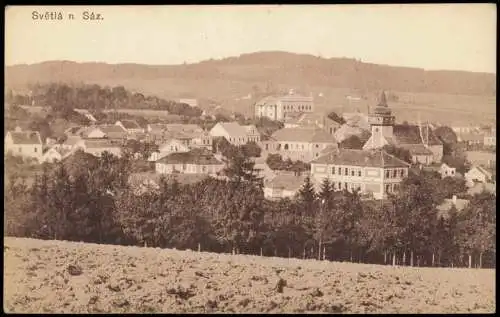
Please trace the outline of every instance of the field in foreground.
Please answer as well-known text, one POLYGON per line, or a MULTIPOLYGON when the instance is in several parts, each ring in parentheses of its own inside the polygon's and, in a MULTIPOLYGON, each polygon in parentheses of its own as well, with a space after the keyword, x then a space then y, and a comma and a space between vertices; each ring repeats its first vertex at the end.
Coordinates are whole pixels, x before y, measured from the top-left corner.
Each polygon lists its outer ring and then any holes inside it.
POLYGON ((495 312, 495 270, 397 267, 309 260, 286 259, 239 255, 234 256, 211 253, 91 244, 6 237, 4 241, 4 311, 9 312, 22 312, 31 313, 52 312, 56 313, 119 312, 259 312, 278 313, 282 312, 383 313, 418 313, 495 312))

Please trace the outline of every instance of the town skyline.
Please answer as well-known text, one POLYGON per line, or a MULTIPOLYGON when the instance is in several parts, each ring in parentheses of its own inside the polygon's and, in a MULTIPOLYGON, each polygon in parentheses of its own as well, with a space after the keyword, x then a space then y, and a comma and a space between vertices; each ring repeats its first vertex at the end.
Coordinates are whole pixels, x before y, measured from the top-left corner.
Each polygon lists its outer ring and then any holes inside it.
POLYGON ((496 73, 495 42, 491 40, 496 34, 496 13, 493 6, 477 4, 432 5, 337 5, 315 6, 170 6, 150 7, 144 6, 52 7, 7 7, 6 12, 6 65, 33 64, 47 61, 64 60, 79 62, 101 62, 111 64, 131 63, 149 65, 166 65, 191 64, 211 59, 219 59, 257 52, 278 51, 319 56, 325 58, 352 58, 368 63, 405 67, 422 68, 426 70, 453 70, 477 72, 496 73), (62 12, 63 20, 48 20, 32 19, 35 11, 41 14, 45 12, 62 12), (100 21, 78 21, 84 11, 99 13, 104 18, 100 21), (71 21, 65 19, 69 11, 78 17, 71 21))

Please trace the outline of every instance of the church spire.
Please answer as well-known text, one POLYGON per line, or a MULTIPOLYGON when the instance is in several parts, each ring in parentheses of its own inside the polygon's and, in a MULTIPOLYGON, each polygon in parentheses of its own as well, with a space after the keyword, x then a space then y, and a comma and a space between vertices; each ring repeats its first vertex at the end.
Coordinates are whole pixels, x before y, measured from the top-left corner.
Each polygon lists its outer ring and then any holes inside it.
POLYGON ((386 98, 385 91, 382 91, 379 101, 378 107, 379 106, 388 107, 386 98))

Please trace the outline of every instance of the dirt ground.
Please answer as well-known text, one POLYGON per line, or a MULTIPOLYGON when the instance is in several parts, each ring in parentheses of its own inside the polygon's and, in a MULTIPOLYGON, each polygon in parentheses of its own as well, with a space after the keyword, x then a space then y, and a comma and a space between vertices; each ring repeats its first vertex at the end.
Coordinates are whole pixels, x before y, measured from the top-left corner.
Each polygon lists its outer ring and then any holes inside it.
POLYGON ((102 245, 5 237, 4 242, 4 308, 5 312, 44 313, 148 312, 153 313, 207 312, 330 313, 491 313, 495 311, 495 270, 395 267, 374 265, 236 255, 224 255, 211 253, 102 245))

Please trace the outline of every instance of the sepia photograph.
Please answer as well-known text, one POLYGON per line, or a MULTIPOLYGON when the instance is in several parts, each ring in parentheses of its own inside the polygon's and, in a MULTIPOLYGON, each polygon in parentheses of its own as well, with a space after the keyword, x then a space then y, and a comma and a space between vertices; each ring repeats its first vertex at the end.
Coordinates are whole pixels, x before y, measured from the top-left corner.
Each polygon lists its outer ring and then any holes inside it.
POLYGON ((373 314, 496 313, 496 8, 495 4, 449 3, 443 4, 217 5, 4 6, 5 27, 4 48, 4 233, 3 310, 7 313, 62 314, 127 313, 303 313, 373 314))

